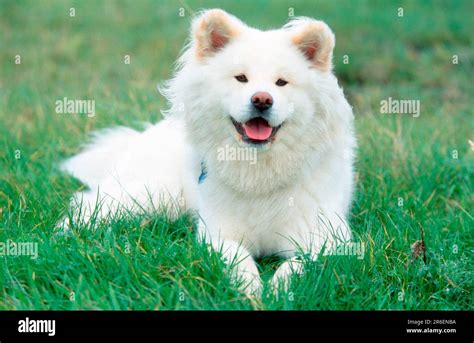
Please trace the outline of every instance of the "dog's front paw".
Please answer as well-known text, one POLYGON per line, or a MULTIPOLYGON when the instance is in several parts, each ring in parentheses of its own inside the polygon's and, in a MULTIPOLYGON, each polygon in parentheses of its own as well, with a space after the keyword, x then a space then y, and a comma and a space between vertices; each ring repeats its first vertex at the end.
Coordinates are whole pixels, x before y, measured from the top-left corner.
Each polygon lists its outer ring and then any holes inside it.
POLYGON ((247 296, 254 297, 252 296, 258 297, 261 295, 262 289, 262 284, 261 280, 259 276, 245 276, 245 278, 242 283, 241 286, 243 290, 247 296))
POLYGON ((234 269, 232 273, 232 281, 248 296, 258 296, 261 294, 262 284, 257 267, 253 261, 249 259, 246 259, 238 264, 234 269))
POLYGON ((289 291, 288 290, 290 285, 290 281, 292 276, 301 274, 302 270, 302 262, 295 259, 290 260, 286 261, 277 269, 270 282, 272 287, 275 294, 278 294, 279 289, 285 292, 289 291))

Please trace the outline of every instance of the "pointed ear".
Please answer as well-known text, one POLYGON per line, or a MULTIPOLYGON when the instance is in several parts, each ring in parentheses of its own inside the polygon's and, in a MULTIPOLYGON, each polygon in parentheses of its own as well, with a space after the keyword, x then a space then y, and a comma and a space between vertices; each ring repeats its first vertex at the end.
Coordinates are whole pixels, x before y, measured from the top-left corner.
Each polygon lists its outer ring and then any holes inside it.
POLYGON ((194 20, 192 33, 194 42, 195 42, 196 54, 198 58, 204 58, 210 56, 226 46, 230 41, 239 35, 242 27, 242 23, 238 19, 219 9, 214 9, 203 12, 195 21, 194 20))
POLYGON ((335 38, 333 33, 325 22, 309 19, 299 19, 289 24, 293 32, 291 39, 292 41, 310 62, 312 62, 313 66, 323 71, 329 71, 332 67, 332 56, 335 43, 335 38))

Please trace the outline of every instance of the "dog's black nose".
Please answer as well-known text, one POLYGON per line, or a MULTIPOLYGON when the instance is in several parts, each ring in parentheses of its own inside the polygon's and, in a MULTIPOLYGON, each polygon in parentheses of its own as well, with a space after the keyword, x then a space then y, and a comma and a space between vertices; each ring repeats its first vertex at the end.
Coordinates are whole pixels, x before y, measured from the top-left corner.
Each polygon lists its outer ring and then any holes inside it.
POLYGON ((251 101, 253 105, 259 112, 263 112, 269 109, 273 104, 273 99, 271 95, 269 93, 265 92, 257 92, 251 97, 251 101))

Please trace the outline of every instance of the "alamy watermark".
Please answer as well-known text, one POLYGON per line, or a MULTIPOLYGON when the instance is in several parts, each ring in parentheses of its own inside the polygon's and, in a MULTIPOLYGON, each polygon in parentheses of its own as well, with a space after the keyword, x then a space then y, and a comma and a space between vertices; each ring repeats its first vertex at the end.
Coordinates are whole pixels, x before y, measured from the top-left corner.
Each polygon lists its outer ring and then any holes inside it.
POLYGON ((225 147, 219 147, 217 152, 218 152, 217 160, 222 161, 249 161, 251 165, 257 164, 257 148, 253 147, 236 147, 228 145, 223 146, 225 147))
POLYGON ((348 242, 346 243, 342 243, 338 244, 335 248, 330 250, 328 254, 334 256, 356 256, 358 260, 359 259, 363 259, 364 258, 366 249, 365 248, 365 243, 361 242, 348 242))
POLYGON ((399 114, 409 114, 416 118, 420 116, 421 111, 421 107, 420 100, 405 100, 393 99, 392 97, 388 97, 390 98, 380 101, 380 113, 399 114))
POLYGON ((95 111, 95 100, 91 100, 69 99, 65 96, 63 99, 59 99, 55 101, 55 109, 56 113, 67 114, 85 114, 89 117, 94 117, 96 112, 95 111))
POLYGON ((38 258, 38 242, 16 242, 12 240, 8 239, 4 242, 0 242, 0 256, 30 256, 30 258, 34 260, 38 258))
POLYGON ((18 333, 45 333, 49 336, 55 336, 56 329, 56 324, 55 320, 47 320, 31 319, 27 316, 25 319, 18 322, 18 333))

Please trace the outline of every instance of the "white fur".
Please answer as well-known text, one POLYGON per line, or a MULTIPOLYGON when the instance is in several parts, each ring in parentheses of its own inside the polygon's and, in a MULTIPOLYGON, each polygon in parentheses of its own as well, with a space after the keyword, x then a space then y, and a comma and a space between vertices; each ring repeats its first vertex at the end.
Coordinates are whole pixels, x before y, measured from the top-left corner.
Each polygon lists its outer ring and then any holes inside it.
MULTIPOLYGON (((236 274, 249 284, 249 291, 259 290, 260 280, 253 257, 275 254, 291 259, 300 250, 316 256, 324 245, 333 246, 340 240, 349 240, 350 232, 345 219, 349 209, 353 187, 353 153, 355 146, 352 111, 330 68, 334 36, 324 23, 306 18, 295 20, 280 30, 261 31, 248 27, 236 18, 218 10, 204 12, 194 21, 191 42, 180 59, 176 74, 163 91, 171 105, 167 118, 141 132, 122 128, 105 132, 83 152, 64 163, 63 168, 89 186, 89 191, 76 194, 74 200, 76 211, 89 216, 100 198, 102 205, 98 215, 102 217, 120 208, 136 211, 140 209, 149 210, 161 204, 179 203, 183 209, 194 209, 200 214, 199 237, 206 239, 215 249, 221 250, 229 263, 235 263, 236 274), (238 136, 229 116, 242 123, 249 119, 249 99, 256 91, 266 91, 272 95, 274 102, 269 122, 273 127, 282 124, 275 141, 257 149, 257 162, 220 160, 218 156, 219 147, 249 148, 238 136), (306 30, 310 35, 304 42, 327 49, 328 69, 321 68, 325 60, 309 61, 292 38, 306 30), (207 40, 214 29, 228 40, 224 47, 211 51, 207 40), (202 184, 197 184, 202 160, 209 174, 202 184), (247 83, 240 83, 233 78, 242 72, 249 78, 247 83), (290 82, 283 88, 274 84, 279 77, 290 82)), ((287 278, 296 269, 292 259, 277 271, 274 281, 287 278)))

